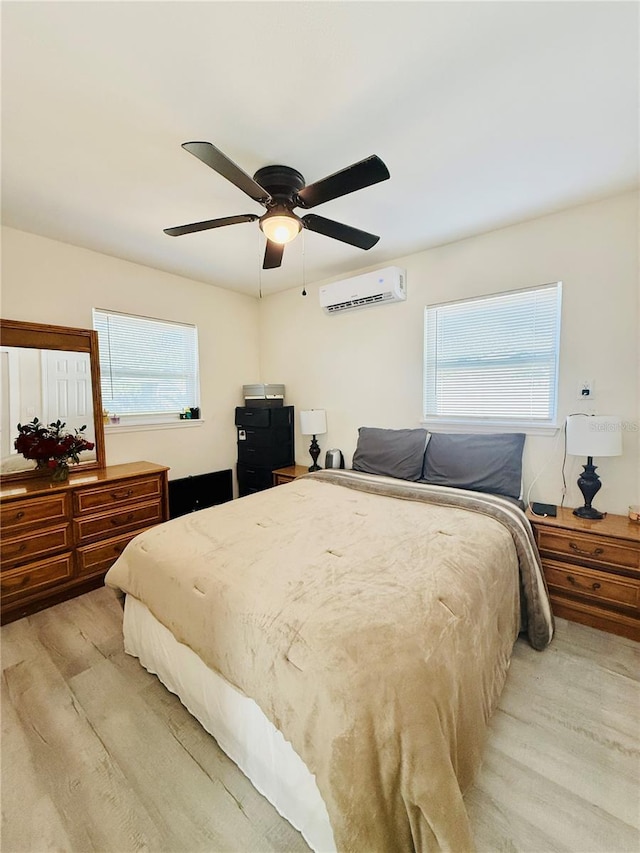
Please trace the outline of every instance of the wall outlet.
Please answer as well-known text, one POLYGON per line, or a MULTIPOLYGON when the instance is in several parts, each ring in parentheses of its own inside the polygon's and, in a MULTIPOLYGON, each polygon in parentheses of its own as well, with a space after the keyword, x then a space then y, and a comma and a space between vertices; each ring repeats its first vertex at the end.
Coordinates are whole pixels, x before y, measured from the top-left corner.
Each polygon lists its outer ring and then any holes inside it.
POLYGON ((584 401, 592 401, 594 398, 594 384, 593 380, 584 380, 579 384, 578 389, 578 398, 584 401))

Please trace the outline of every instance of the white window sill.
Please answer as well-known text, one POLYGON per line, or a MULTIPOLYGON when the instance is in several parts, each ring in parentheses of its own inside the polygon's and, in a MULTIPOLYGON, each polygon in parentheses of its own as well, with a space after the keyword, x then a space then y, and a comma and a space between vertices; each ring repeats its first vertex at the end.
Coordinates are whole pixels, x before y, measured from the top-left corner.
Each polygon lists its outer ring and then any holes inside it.
POLYGON ((130 421, 126 422, 123 420, 118 424, 105 424, 104 428, 105 434, 113 434, 125 432, 129 432, 159 430, 179 428, 190 428, 202 426, 205 422, 204 419, 176 419, 171 421, 159 422, 138 422, 130 421))
POLYGON ((466 420, 444 419, 429 419, 421 421, 421 425, 431 432, 468 433, 484 434, 489 433, 524 433, 528 435, 553 435, 560 427, 556 424, 551 424, 480 421, 466 420))

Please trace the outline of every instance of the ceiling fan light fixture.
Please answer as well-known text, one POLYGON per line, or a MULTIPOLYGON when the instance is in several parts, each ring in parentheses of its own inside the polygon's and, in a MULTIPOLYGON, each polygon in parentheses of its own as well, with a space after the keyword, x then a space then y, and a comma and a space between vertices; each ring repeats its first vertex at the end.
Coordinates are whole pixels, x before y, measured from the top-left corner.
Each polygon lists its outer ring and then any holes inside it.
POLYGON ((383 181, 390 177, 387 167, 376 154, 364 159, 309 185, 305 185, 305 178, 297 169, 284 165, 269 165, 259 168, 252 178, 222 152, 209 142, 195 141, 183 143, 183 148, 267 210, 261 217, 254 213, 212 219, 164 229, 164 233, 173 237, 215 229, 225 226, 258 220, 261 229, 267 238, 262 269, 274 269, 281 266, 285 245, 294 240, 303 228, 364 250, 372 248, 379 240, 378 236, 318 215, 310 214, 299 217, 292 211, 299 207, 308 209, 383 181))
POLYGON ((269 241, 282 245, 291 242, 300 233, 302 226, 300 219, 294 214, 287 210, 277 209, 273 209, 260 218, 260 227, 269 241))

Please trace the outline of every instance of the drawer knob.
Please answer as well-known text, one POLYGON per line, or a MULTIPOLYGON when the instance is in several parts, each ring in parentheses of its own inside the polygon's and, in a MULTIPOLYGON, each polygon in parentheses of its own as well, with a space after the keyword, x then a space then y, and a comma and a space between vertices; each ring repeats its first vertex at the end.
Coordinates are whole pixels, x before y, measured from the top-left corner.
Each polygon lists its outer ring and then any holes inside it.
POLYGON ((24 511, 21 511, 17 512, 15 517, 17 521, 24 517, 24 511))
MULTIPOLYGON (((566 581, 573 586, 577 586, 578 584, 575 578, 570 575, 566 575, 566 581)), ((596 591, 601 588, 601 583, 597 582, 593 582, 590 586, 593 591, 596 591)))
POLYGON ((111 495, 114 500, 118 500, 123 499, 130 497, 133 493, 133 489, 129 489, 124 491, 118 492, 112 492, 111 495))
POLYGON ((599 556, 604 553, 604 549, 600 547, 596 547, 593 551, 589 551, 581 549, 574 543, 570 542, 569 546, 574 552, 582 556, 593 557, 599 556))

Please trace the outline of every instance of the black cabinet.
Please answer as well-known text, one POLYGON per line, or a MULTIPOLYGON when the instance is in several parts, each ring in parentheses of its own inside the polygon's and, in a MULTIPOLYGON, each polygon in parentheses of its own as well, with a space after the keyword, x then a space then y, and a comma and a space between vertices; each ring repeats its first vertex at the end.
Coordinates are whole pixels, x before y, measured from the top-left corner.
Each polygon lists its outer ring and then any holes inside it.
POLYGON ((235 413, 235 422, 237 429, 238 462, 237 469, 239 492, 240 497, 268 488, 272 485, 272 470, 294 464, 294 406, 282 406, 271 408, 237 407, 235 413))

